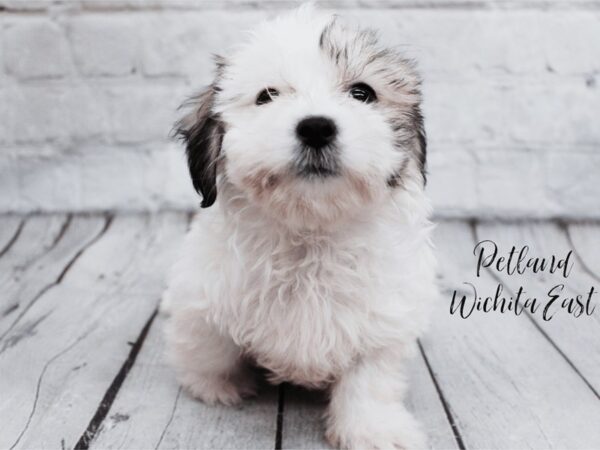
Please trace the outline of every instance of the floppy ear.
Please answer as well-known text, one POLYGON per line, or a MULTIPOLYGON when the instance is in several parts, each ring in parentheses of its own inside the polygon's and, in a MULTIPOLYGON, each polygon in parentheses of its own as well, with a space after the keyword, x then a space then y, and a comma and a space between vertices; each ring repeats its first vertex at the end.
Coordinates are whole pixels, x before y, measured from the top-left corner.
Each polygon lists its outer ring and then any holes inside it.
POLYGON ((224 129, 223 124, 218 114, 214 113, 214 99, 218 88, 213 84, 188 103, 194 105, 194 110, 175 125, 175 135, 179 136, 186 144, 186 151, 189 170, 195 190, 202 195, 201 207, 205 208, 210 206, 216 201, 217 189, 216 183, 218 159, 220 155, 224 129))
POLYGON ((424 184, 427 182, 426 171, 427 142, 423 116, 420 107, 417 107, 413 112, 413 125, 416 131, 416 143, 417 159, 419 164, 419 168, 421 172, 424 184))

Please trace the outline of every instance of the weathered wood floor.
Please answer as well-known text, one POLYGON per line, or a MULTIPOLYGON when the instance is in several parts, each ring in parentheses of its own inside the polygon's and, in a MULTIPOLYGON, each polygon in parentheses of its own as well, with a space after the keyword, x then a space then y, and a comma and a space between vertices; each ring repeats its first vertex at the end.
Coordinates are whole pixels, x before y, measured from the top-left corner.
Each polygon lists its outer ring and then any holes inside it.
MULTIPOLYGON (((0 218, 0 449, 74 448, 171 449, 214 448, 325 448, 319 417, 324 407, 323 396, 287 386, 264 387, 259 396, 238 408, 208 407, 193 400, 177 386, 170 368, 163 362, 162 319, 156 312, 163 285, 163 277, 190 219, 184 214, 166 213, 158 215, 59 215, 0 218)), ((479 314, 465 320, 449 314, 451 291, 473 281, 484 295, 491 295, 500 281, 510 290, 522 283, 529 290, 544 293, 555 283, 546 273, 517 279, 486 270, 476 279, 473 244, 480 239, 492 239, 504 246, 528 243, 536 255, 560 254, 573 247, 576 265, 566 283, 566 293, 582 293, 600 282, 600 226, 592 224, 528 223, 499 225, 473 222, 445 222, 437 227, 435 238, 440 257, 440 281, 444 291, 434 317, 431 332, 420 343, 420 354, 412 363, 410 393, 407 403, 428 431, 432 449, 481 448, 600 448, 600 310, 593 316, 576 319, 564 316, 545 323, 539 315, 479 314)))

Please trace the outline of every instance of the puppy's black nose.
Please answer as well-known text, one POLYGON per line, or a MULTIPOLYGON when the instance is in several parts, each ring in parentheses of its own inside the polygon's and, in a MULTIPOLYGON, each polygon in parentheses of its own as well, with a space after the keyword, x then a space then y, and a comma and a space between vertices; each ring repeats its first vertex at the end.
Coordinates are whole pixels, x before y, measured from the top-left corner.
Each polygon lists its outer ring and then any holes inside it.
POLYGON ((307 146, 317 149, 324 147, 331 143, 337 134, 337 129, 334 122, 329 118, 322 116, 310 116, 300 121, 297 126, 296 133, 301 142, 307 146))

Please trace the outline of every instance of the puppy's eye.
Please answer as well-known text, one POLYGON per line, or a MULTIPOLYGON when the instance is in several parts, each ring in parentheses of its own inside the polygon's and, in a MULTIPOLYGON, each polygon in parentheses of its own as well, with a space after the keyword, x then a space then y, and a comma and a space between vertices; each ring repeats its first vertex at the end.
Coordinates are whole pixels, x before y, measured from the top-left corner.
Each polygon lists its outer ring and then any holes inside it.
POLYGON ((365 103, 370 103, 376 101, 377 97, 374 90, 368 85, 364 83, 356 83, 350 87, 349 94, 355 99, 365 103))
POLYGON ((280 94, 279 93, 276 89, 272 88, 267 88, 263 90, 257 95, 256 101, 256 105, 260 105, 271 102, 273 98, 278 96, 280 94))

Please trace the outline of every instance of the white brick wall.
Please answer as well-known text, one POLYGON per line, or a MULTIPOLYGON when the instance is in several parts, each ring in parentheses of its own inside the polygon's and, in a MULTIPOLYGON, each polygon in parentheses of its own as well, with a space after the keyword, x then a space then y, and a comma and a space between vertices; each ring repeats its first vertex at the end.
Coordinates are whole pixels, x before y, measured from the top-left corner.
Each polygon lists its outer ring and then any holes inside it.
POLYGON ((16 21, 4 30, 4 51, 5 69, 8 75, 12 75, 22 80, 52 78, 62 77, 69 73, 70 61, 68 42, 61 27, 53 22, 40 17, 24 21, 16 21))
MULTIPOLYGON (((84 0, 78 1, 0 0, 0 211, 191 208, 198 202, 188 181, 181 148, 166 137, 176 116, 176 105, 211 79, 210 55, 237 41, 255 21, 292 5, 292 1, 198 0, 84 0)), ((407 54, 418 59, 425 79, 425 111, 430 145, 428 190, 433 198, 438 216, 479 216, 600 218, 600 35, 600 0, 398 0, 321 2, 378 29, 388 42, 400 44, 407 54)))

